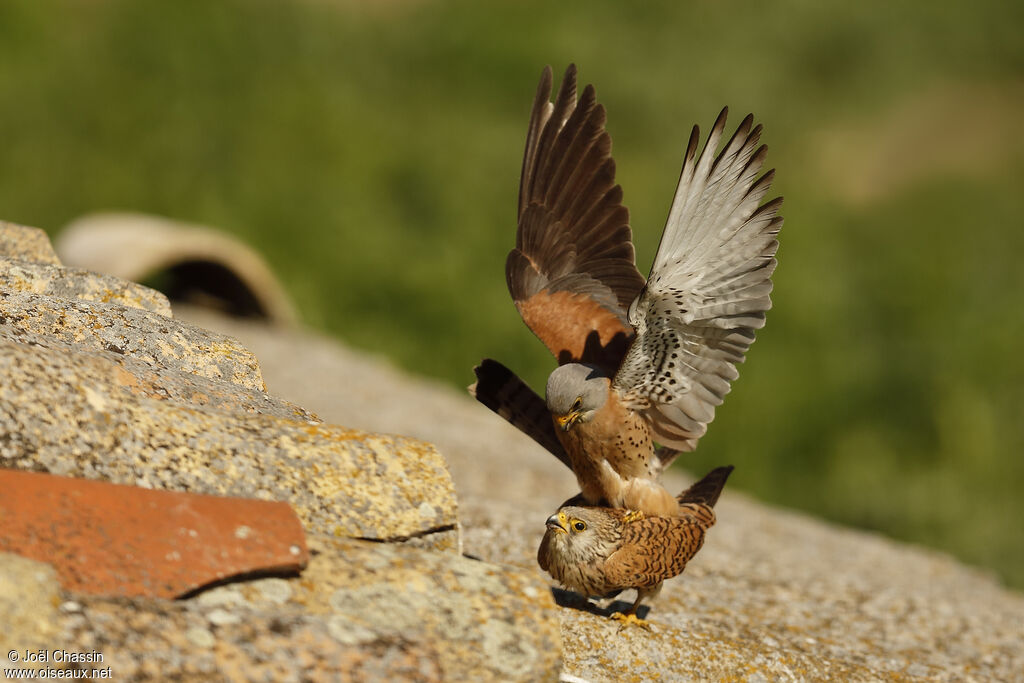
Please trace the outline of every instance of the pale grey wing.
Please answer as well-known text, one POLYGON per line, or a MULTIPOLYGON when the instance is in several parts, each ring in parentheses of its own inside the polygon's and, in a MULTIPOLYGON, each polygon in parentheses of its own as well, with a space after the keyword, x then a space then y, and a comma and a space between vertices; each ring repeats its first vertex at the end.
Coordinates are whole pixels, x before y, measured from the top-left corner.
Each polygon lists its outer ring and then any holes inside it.
POLYGON ((767 148, 758 145, 761 126, 752 127, 752 116, 747 116, 716 158, 728 111, 723 109, 699 158, 696 153, 700 130, 693 128, 678 186, 647 285, 630 306, 628 316, 637 333, 612 383, 632 407, 642 410, 651 423, 657 441, 678 450, 693 450, 738 373, 735 365, 742 362, 771 305, 770 295, 782 218, 777 214, 782 198, 761 205, 774 171, 760 175, 767 148))

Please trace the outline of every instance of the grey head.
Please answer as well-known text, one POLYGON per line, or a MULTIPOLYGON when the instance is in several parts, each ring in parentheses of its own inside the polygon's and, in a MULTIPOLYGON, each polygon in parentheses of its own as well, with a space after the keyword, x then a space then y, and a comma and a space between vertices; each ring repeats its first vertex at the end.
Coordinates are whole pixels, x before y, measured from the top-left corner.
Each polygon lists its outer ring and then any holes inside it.
POLYGON ((567 430, 575 423, 589 421, 597 410, 607 402, 610 381, 597 367, 585 364, 571 363, 559 367, 549 375, 546 388, 546 399, 547 407, 563 430, 567 430))

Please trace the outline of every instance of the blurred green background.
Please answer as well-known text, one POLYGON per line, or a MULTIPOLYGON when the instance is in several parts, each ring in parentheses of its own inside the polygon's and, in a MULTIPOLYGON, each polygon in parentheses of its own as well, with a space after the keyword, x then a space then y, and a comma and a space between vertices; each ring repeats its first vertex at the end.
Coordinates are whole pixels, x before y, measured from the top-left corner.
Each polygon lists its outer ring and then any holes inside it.
POLYGON ((502 263, 513 241, 518 170, 531 100, 542 65, 576 62, 605 105, 643 273, 653 258, 691 124, 710 125, 722 104, 732 107, 734 125, 747 110, 764 123, 778 192, 787 198, 773 310, 730 396, 695 455, 681 459, 696 472, 727 461, 738 466, 733 485, 769 501, 946 550, 1024 588, 1024 359, 1019 348, 1024 332, 1024 134, 1024 4, 1001 1, 909 3, 715 2, 501 2, 406 0, 176 2, 4 0, 0 5, 0 218, 57 231, 71 219, 98 210, 136 210, 217 226, 257 246, 280 275, 309 322, 358 347, 384 353, 402 366, 464 386, 481 356, 498 357, 540 388, 553 362, 520 321, 505 289, 502 263))

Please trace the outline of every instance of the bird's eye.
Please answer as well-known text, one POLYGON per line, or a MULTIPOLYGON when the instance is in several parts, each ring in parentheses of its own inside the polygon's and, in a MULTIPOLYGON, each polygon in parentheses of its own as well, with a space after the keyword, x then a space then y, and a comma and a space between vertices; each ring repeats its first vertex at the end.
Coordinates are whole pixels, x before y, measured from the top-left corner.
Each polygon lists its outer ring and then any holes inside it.
POLYGON ((573 528, 577 531, 582 532, 587 528, 585 522, 578 520, 573 523, 573 528))
POLYGON ((582 404, 582 399, 581 397, 577 397, 573 403, 571 409, 573 411, 577 411, 581 408, 582 404))

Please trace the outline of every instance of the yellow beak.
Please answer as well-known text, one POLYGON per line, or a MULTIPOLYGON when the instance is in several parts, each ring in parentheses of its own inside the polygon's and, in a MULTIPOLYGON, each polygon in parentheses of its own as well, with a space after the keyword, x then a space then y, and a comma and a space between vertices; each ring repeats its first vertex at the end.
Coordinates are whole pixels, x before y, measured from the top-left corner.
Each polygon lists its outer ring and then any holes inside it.
POLYGON ((567 526, 567 520, 564 513, 560 512, 549 517, 546 521, 546 527, 549 529, 556 530, 564 533, 568 533, 567 526))
POLYGON ((556 416, 555 420, 560 428, 564 431, 568 431, 573 424, 579 420, 580 414, 577 410, 560 416, 556 416))

